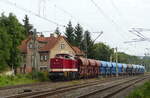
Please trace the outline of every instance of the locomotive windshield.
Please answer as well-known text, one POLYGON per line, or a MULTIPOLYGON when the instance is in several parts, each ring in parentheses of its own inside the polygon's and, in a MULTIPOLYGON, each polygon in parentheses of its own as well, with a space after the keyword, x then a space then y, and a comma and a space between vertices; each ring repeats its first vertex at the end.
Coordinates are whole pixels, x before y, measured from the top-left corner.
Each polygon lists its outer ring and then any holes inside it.
POLYGON ((68 54, 56 54, 55 58, 56 56, 56 58, 60 58, 73 59, 74 61, 74 57, 68 54))

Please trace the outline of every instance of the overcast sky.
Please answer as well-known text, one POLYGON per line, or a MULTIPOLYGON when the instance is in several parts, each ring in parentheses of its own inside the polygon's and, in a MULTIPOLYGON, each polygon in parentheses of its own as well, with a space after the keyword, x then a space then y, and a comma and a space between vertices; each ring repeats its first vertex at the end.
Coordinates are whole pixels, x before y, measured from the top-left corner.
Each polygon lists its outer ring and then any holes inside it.
MULTIPOLYGON (((96 4, 96 5, 90 0, 0 0, 0 13, 5 12, 7 16, 9 12, 13 12, 21 22, 24 17, 26 13, 29 17, 31 22, 37 30, 38 31, 50 31, 43 33, 47 36, 51 35, 49 33, 54 31, 57 26, 60 28, 61 32, 65 32, 65 28, 59 25, 65 25, 67 24, 69 20, 71 20, 74 26, 78 23, 79 23, 83 26, 84 30, 88 30, 92 32, 97 32, 104 31, 103 35, 99 38, 98 38, 96 42, 104 42, 112 48, 117 47, 119 51, 125 52, 129 54, 141 56, 142 54, 143 56, 145 52, 150 52, 144 48, 150 48, 150 42, 146 42, 130 43, 126 44, 123 42, 128 41, 129 41, 135 38, 139 38, 137 36, 128 31, 132 28, 150 28, 150 12, 149 14, 150 6, 150 0, 93 0, 96 4), (35 15, 37 15, 49 19, 49 21, 43 19, 35 15), (54 21, 58 24, 55 24, 51 22, 50 21, 54 21)), ((150 37, 150 32, 146 31, 147 32, 142 32, 146 37, 150 37)), ((92 33, 92 39, 95 39, 98 34, 92 33)))

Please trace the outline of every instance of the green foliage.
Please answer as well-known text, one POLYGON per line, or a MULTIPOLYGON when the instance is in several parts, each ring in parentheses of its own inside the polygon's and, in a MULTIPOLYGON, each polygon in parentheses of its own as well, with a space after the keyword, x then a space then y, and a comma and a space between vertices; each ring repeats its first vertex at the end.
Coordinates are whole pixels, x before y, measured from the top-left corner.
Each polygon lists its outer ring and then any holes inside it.
POLYGON ((83 29, 80 24, 77 24, 75 28, 74 34, 75 36, 75 46, 80 47, 78 48, 82 48, 81 43, 82 45, 83 37, 83 29))
POLYGON ((0 76, 0 87, 13 85, 26 84, 38 82, 37 80, 33 80, 30 74, 20 75, 18 74, 14 76, 4 76, 6 75, 0 76))
POLYGON ((123 52, 118 52, 118 62, 122 63, 133 64, 141 64, 142 60, 143 59, 138 58, 140 57, 129 55, 123 52))
POLYGON ((2 28, 0 28, 0 72, 4 70, 7 66, 7 60, 9 60, 10 53, 9 52, 10 43, 9 40, 9 36, 8 36, 6 31, 2 28), (3 44, 3 43, 7 43, 8 44, 3 44))
POLYGON ((25 32, 24 28, 20 22, 19 24, 18 18, 17 20, 16 16, 11 13, 10 12, 9 16, 5 16, 2 12, 2 14, 0 18, 0 62, 1 60, 0 65, 0 71, 5 66, 9 65, 10 67, 13 66, 15 67, 13 68, 15 68, 20 65, 20 53, 18 47, 21 43, 21 42, 25 37, 25 32))
POLYGON ((74 28, 73 29, 72 24, 70 20, 68 24, 68 26, 67 24, 65 35, 68 41, 71 45, 75 45, 75 41, 74 28))
POLYGON ((23 20, 24 24, 25 25, 23 25, 25 29, 25 35, 28 36, 32 34, 31 31, 31 29, 34 27, 29 23, 29 19, 27 15, 26 14, 23 20))
POLYGON ((82 48, 85 52, 86 53, 88 58, 93 58, 93 53, 94 55, 93 48, 94 44, 91 38, 90 32, 89 31, 85 31, 84 36, 84 38, 82 44, 83 47, 82 48))
POLYGON ((127 98, 149 98, 150 96, 150 92, 149 94, 150 90, 150 81, 147 82, 143 85, 135 89, 127 98))
POLYGON ((59 30, 59 27, 57 27, 54 33, 58 35, 56 36, 60 36, 61 34, 59 30))
POLYGON ((43 82, 44 81, 48 81, 49 80, 48 75, 48 73, 46 72, 33 72, 32 74, 33 78, 37 79, 39 81, 43 82))
POLYGON ((108 46, 103 43, 97 43, 93 45, 95 46, 94 47, 93 52, 94 52, 93 57, 95 59, 107 61, 109 61, 110 56, 112 53, 112 51, 109 46, 108 46))
POLYGON ((118 62, 120 62, 129 63, 130 57, 131 56, 123 52, 118 52, 118 62))

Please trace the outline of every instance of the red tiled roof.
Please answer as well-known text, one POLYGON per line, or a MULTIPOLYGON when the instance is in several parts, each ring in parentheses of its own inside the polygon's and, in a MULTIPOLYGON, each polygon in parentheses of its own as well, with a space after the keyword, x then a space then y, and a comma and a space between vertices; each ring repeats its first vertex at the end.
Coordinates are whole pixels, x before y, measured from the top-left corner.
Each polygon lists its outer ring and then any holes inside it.
POLYGON ((27 51, 27 43, 26 45, 27 41, 28 40, 24 40, 21 42, 21 46, 20 44, 19 49, 22 51, 20 52, 26 53, 27 51))
POLYGON ((27 42, 32 38, 30 37, 27 39, 22 41, 20 46, 18 48, 22 51, 20 52, 26 53, 27 51, 27 42))
MULTIPOLYGON (((46 44, 40 48, 39 49, 38 51, 40 52, 45 51, 50 51, 61 38, 65 38, 64 39, 75 52, 77 55, 82 55, 85 53, 82 51, 77 47, 71 45, 64 36, 55 37, 51 36, 52 37, 37 37, 36 40, 40 42, 46 42, 46 44)), ((32 38, 30 37, 27 39, 22 41, 21 46, 20 44, 19 49, 22 51, 20 52, 26 53, 27 51, 27 42, 32 38)))
POLYGON ((44 39, 40 37, 36 40, 40 41, 47 42, 47 44, 43 46, 43 47, 38 50, 40 51, 48 51, 53 48, 58 41, 58 38, 54 37, 45 37, 44 39))
POLYGON ((74 50, 77 55, 84 55, 84 52, 82 51, 77 47, 76 46, 72 46, 74 50))

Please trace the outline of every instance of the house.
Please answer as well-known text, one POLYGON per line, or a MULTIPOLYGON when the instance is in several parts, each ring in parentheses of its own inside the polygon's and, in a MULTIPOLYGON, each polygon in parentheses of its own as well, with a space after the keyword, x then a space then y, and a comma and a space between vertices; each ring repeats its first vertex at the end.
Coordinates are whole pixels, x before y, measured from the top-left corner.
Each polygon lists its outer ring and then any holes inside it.
POLYGON ((53 58, 56 54, 61 53, 66 53, 74 55, 83 56, 84 54, 79 48, 71 45, 64 36, 61 36, 55 37, 52 33, 50 37, 44 37, 43 35, 38 37, 37 35, 35 40, 34 41, 31 35, 28 39, 22 41, 21 45, 19 47, 20 51, 21 49, 22 57, 22 62, 20 70, 25 69, 27 70, 23 70, 24 73, 33 71, 32 70, 33 65, 34 66, 40 70, 47 70, 49 65, 50 65, 50 58, 53 58))

